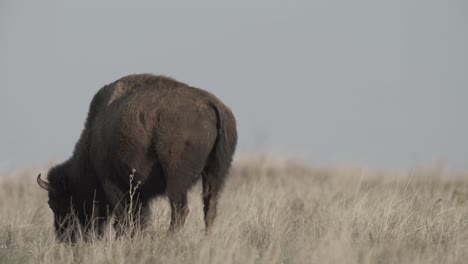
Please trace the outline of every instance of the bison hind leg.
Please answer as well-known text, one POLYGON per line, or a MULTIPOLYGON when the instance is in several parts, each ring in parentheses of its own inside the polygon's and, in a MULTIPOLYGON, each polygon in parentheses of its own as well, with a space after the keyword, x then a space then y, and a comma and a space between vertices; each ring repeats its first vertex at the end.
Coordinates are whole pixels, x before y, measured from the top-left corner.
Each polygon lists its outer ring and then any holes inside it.
POLYGON ((219 196, 219 192, 221 191, 222 183, 219 179, 216 178, 217 175, 212 171, 206 171, 202 173, 202 178, 203 192, 202 196, 203 200, 203 210, 204 214, 205 230, 207 234, 211 229, 217 214, 217 204, 219 196))

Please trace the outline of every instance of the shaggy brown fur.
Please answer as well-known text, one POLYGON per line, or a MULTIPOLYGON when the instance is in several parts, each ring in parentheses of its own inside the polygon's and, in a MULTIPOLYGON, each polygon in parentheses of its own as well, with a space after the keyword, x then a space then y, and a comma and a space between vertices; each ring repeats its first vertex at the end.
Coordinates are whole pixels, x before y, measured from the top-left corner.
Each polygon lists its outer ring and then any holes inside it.
POLYGON ((187 205, 187 192, 197 179, 202 178, 204 211, 206 230, 211 227, 216 216, 216 206, 220 191, 231 164, 237 141, 236 122, 231 110, 212 94, 176 81, 167 77, 147 74, 138 74, 122 78, 100 89, 92 100, 85 126, 71 158, 67 161, 51 169, 48 176, 49 184, 49 204, 55 215, 55 226, 58 238, 62 240, 74 239, 77 226, 86 232, 93 230, 100 231, 102 224, 109 216, 108 211, 114 212, 119 233, 126 228, 124 219, 128 210, 130 202, 129 190, 130 186, 129 174, 136 169, 132 188, 137 187, 132 210, 140 226, 144 226, 147 219, 150 199, 161 194, 167 194, 171 207, 170 231, 176 229, 183 225, 189 211, 187 205), (76 215, 79 223, 68 220, 71 212, 76 215))

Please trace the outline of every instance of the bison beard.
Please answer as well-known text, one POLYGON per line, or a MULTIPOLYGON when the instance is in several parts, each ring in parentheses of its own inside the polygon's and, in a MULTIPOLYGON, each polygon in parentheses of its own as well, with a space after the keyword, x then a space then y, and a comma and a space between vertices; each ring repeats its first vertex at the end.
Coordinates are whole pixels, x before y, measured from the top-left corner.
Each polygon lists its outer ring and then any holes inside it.
POLYGON ((86 236, 102 234, 102 226, 113 212, 115 219, 114 226, 119 234, 126 231, 144 227, 148 219, 149 201, 159 195, 167 195, 171 209, 170 231, 182 227, 189 212, 187 205, 187 191, 202 177, 204 218, 207 232, 212 225, 216 216, 218 198, 231 164, 237 141, 236 121, 230 109, 212 94, 176 81, 168 77, 145 74, 124 77, 100 89, 92 100, 84 128, 76 145, 72 156, 65 162, 52 168, 47 175, 48 182, 41 179, 41 174, 37 178, 38 185, 49 192, 49 204, 54 214, 54 222, 57 238, 61 241, 74 241, 80 233, 86 236))

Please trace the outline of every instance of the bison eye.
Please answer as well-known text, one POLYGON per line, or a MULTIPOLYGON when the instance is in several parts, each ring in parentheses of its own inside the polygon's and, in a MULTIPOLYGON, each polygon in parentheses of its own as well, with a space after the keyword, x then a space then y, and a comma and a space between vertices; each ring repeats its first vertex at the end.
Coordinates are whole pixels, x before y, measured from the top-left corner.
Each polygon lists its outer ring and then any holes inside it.
POLYGON ((55 201, 54 200, 50 200, 47 202, 50 208, 54 211, 55 207, 55 201))

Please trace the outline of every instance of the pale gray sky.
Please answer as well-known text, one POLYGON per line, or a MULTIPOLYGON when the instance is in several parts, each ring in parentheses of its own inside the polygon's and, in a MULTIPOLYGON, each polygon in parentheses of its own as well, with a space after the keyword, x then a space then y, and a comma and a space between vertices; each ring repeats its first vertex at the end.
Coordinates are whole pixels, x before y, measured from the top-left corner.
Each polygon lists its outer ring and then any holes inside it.
POLYGON ((81 131, 91 97, 101 86, 127 74, 147 72, 165 74, 192 85, 211 91, 231 106, 238 120, 239 140, 239 154, 256 149, 259 142, 266 148, 290 153, 299 152, 314 164, 357 163, 379 168, 384 167, 406 168, 445 159, 454 167, 464 169, 468 168, 468 34, 468 5, 466 1, 443 1, 437 0, 347 1, 233 1, 229 4, 211 1, 184 4, 158 1, 30 1, 0 0, 0 119, 1 123, 0 152, 0 171, 28 165, 41 165, 51 159, 62 160, 69 157, 81 131))

